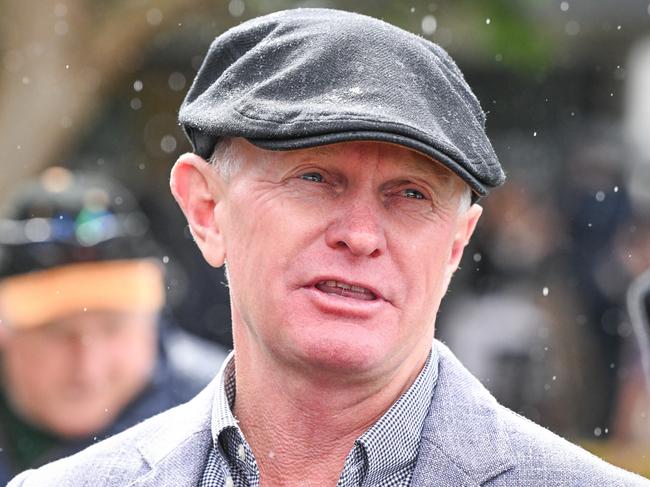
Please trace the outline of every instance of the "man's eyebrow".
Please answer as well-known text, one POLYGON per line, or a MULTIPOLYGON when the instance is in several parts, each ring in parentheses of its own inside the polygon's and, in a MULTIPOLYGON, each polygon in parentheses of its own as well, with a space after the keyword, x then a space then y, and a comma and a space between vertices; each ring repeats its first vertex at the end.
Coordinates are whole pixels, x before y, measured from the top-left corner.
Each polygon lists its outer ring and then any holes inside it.
MULTIPOLYGON (((407 156, 402 158, 401 161, 405 168, 423 176, 434 176, 446 182, 452 179, 453 173, 439 162, 426 155, 414 151, 407 156)), ((330 157, 335 156, 341 152, 337 144, 330 144, 328 145, 322 145, 300 150, 302 157, 313 155, 320 157, 330 157)))

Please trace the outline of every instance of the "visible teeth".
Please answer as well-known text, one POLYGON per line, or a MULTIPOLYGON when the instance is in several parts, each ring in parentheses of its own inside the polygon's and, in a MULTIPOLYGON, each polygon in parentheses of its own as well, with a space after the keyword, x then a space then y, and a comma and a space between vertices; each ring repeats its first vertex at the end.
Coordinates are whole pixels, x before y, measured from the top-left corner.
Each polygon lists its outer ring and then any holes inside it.
POLYGON ((369 293, 371 292, 362 287, 352 285, 351 288, 352 291, 363 293, 369 293))
POLYGON ((329 294, 361 300, 376 300, 377 296, 371 291, 363 287, 349 284, 334 280, 322 280, 315 287, 320 291, 329 294))
POLYGON ((333 280, 329 280, 325 282, 326 285, 330 287, 338 287, 344 289, 350 289, 350 286, 344 283, 337 281, 333 280))
POLYGON ((342 289, 349 290, 360 293, 370 294, 370 291, 365 288, 359 286, 351 285, 341 282, 333 280, 324 281, 324 284, 330 287, 337 287, 342 289))

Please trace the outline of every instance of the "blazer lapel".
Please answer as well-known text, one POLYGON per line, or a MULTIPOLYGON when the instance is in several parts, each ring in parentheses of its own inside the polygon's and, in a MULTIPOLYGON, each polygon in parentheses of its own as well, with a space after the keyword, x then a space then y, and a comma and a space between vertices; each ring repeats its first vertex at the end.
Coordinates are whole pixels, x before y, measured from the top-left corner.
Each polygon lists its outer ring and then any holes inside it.
POLYGON ((133 487, 156 487, 167 486, 171 487, 196 486, 202 477, 211 441, 210 429, 207 429, 196 433, 177 446, 167 455, 151 466, 151 470, 133 483, 133 487))
POLYGON ((499 406, 491 394, 464 368, 447 347, 436 341, 434 345, 439 352, 439 365, 438 378, 434 391, 430 408, 423 428, 420 449, 413 477, 412 486, 478 486, 490 479, 514 467, 513 455, 508 434, 500 417, 499 406))
POLYGON ((148 470, 131 484, 134 487, 152 487, 171 486, 176 487, 197 485, 202 476, 212 439, 211 434, 211 417, 213 396, 220 384, 218 375, 202 392, 189 402, 165 413, 165 420, 158 429, 140 438, 136 446, 148 470))

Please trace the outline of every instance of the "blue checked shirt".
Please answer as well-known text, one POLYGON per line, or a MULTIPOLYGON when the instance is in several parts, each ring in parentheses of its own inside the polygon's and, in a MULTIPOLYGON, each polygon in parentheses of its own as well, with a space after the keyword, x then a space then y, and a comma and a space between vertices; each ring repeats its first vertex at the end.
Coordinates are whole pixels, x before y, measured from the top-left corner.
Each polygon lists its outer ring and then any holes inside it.
MULTIPOLYGON (((344 464, 337 487, 404 487, 410 484, 419 448, 421 431, 428 409, 437 378, 438 356, 434 346, 422 370, 412 385, 375 424, 357 439, 344 464)), ((251 450, 244 438, 231 409, 236 395, 234 355, 230 354, 222 371, 220 388, 214 399, 212 418, 212 444, 199 487, 259 487, 260 482, 258 466, 251 450)))

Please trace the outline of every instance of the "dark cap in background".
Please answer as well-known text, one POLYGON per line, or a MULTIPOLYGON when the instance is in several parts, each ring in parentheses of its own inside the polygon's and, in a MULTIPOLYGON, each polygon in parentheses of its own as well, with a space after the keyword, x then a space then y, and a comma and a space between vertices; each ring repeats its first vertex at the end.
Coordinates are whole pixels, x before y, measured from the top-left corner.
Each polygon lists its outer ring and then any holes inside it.
POLYGON ((0 278, 78 263, 128 259, 140 259, 157 257, 161 252, 149 230, 149 221, 139 207, 135 196, 119 183, 106 175, 89 172, 73 172, 61 167, 50 167, 38 177, 21 185, 7 198, 0 213, 0 278))
POLYGON ((379 20, 358 14, 328 9, 296 9, 275 13, 243 23, 215 39, 180 109, 179 119, 196 153, 208 159, 220 137, 242 137, 262 148, 274 150, 289 150, 354 140, 370 140, 394 143, 416 150, 440 162, 458 175, 472 188, 475 197, 486 195, 489 189, 503 183, 505 176, 485 132, 485 115, 459 69, 446 52, 434 43, 379 20))

